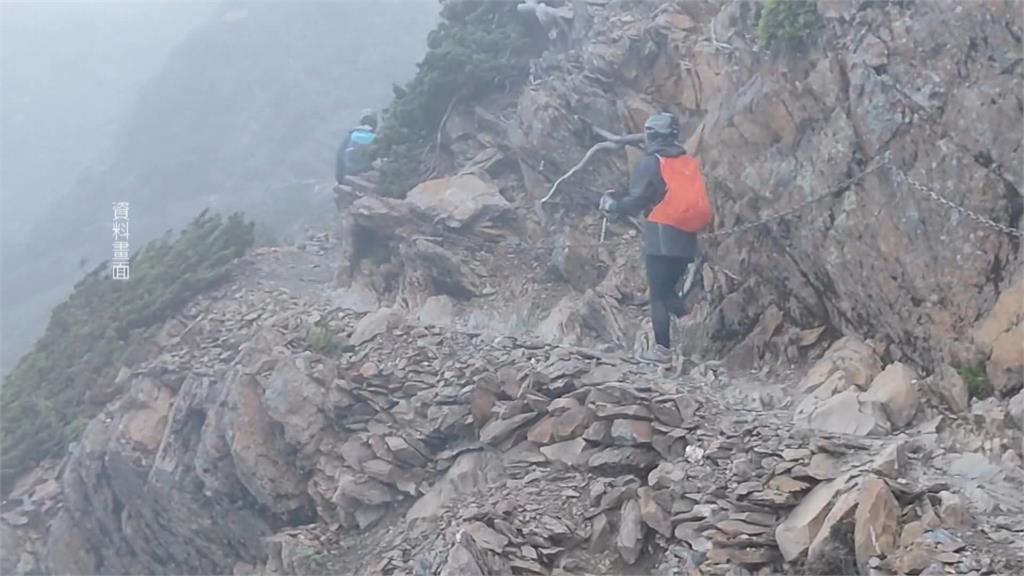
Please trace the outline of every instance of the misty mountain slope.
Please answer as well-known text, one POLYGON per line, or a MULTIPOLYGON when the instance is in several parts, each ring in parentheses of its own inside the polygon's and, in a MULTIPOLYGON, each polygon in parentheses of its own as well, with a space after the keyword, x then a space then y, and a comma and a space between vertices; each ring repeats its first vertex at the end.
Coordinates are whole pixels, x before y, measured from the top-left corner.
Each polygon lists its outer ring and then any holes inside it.
POLYGON ((304 219, 320 217, 330 205, 329 195, 314 195, 314 182, 331 182, 335 147, 363 107, 383 107, 391 93, 391 85, 411 75, 439 6, 431 0, 412 2, 379 2, 225 3, 172 53, 165 65, 141 93, 130 116, 118 132, 110 162, 104 169, 85 175, 76 188, 48 207, 46 220, 35 226, 28 244, 46 248, 5 253, 3 282, 5 367, 13 364, 13 351, 23 351, 42 328, 48 309, 61 300, 81 272, 80 259, 92 266, 110 256, 110 202, 131 201, 131 243, 136 248, 170 228, 184 224, 203 208, 245 210, 248 216, 288 229, 304 219))
MULTIPOLYGON (((442 133, 414 151, 438 157, 436 178, 397 198, 339 188, 338 255, 326 233, 300 248, 254 249, 233 281, 189 303, 153 337, 160 351, 121 370, 123 393, 106 403, 59 464, 45 463, 17 480, 1 515, 0 565, 22 573, 427 574, 915 574, 1020 572, 1024 433, 1023 357, 1015 356, 1024 322, 1019 244, 996 227, 975 225, 903 186, 897 168, 1014 230, 1019 226, 1017 144, 985 130, 966 137, 958 124, 1020 126, 1021 110, 1011 105, 1023 79, 1020 66, 998 66, 999 55, 1020 54, 1020 27, 1007 3, 976 3, 956 12, 934 3, 820 2, 749 1, 619 2, 573 2, 571 17, 521 84, 496 85, 464 103, 416 97, 415 80, 403 104, 422 102, 421 134, 442 133), (636 151, 606 153, 569 181, 541 218, 534 203, 608 131, 637 132, 650 111, 674 110, 698 136, 685 144, 700 157, 721 230, 753 222, 833 190, 792 217, 703 243, 708 256, 673 344, 686 355, 667 370, 634 362, 629 352, 643 345, 647 302, 639 240, 626 222, 610 222, 603 245, 596 199, 623 179, 636 151), (801 35, 803 50, 769 51, 771 10, 783 10, 774 32, 801 35), (910 115, 914 103, 957 114, 910 115), (1004 165, 992 174, 982 169, 987 155, 1004 165), (948 134, 954 132, 975 155, 952 146, 948 134), (869 169, 877 157, 890 158, 890 168, 869 169), (785 17, 793 5, 814 18, 785 17), (337 268, 338 291, 324 281, 337 268)), ((487 64, 512 51, 488 18, 445 23, 458 31, 430 51, 497 39, 497 50, 472 52, 487 64)), ((417 74, 427 87, 453 59, 440 57, 417 74)))
POLYGON ((213 3, 125 2, 29 2, 17 0, 0 4, 0 60, 0 85, 3 128, 0 132, 2 161, 3 235, 5 249, 21 249, 30 225, 48 207, 48 203, 69 189, 84 168, 103 164, 111 151, 115 133, 128 114, 141 86, 157 72, 170 51, 197 25, 206 19, 215 7, 213 3))

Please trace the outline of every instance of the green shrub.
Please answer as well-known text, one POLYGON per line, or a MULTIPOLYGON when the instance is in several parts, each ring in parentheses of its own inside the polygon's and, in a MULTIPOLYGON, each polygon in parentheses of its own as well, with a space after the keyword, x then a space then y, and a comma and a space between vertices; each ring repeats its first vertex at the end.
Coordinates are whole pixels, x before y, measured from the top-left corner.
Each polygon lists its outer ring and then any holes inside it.
POLYGON ((5 380, 0 397, 0 482, 6 487, 18 475, 32 468, 45 458, 58 455, 80 435, 86 424, 116 392, 114 381, 122 362, 133 362, 143 357, 146 343, 164 321, 173 316, 196 295, 228 279, 232 263, 253 244, 253 224, 245 223, 239 213, 224 219, 202 213, 173 241, 170 234, 145 246, 130 261, 130 281, 111 280, 108 262, 100 265, 78 283, 69 299, 55 308, 45 332, 31 353, 25 356, 5 380))
POLYGON ((307 343, 311 349, 321 354, 329 356, 338 356, 346 347, 346 342, 330 325, 326 317, 317 321, 314 325, 310 326, 307 332, 306 339, 307 343))
POLYGON ((430 169, 426 153, 434 143, 441 120, 454 98, 469 101, 500 90, 510 90, 521 85, 528 77, 530 59, 540 54, 538 43, 530 38, 529 21, 516 12, 516 2, 479 0, 448 0, 442 5, 440 25, 428 36, 428 51, 418 66, 418 73, 406 87, 404 95, 396 98, 386 112, 375 146, 375 154, 383 159, 380 174, 379 191, 388 196, 403 197, 430 169))
POLYGON ((994 392, 993 387, 987 376, 984 365, 966 365, 957 368, 957 371, 966 385, 969 397, 973 399, 984 399, 990 397, 994 392))
POLYGON ((757 41, 768 48, 799 45, 820 26, 821 20, 817 10, 817 3, 813 0, 768 0, 763 9, 757 29, 757 41))

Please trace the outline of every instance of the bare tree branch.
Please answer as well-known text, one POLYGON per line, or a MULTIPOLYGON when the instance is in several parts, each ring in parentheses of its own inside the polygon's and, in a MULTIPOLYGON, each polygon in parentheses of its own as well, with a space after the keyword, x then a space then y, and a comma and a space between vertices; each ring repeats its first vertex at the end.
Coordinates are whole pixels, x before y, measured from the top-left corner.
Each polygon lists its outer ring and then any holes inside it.
POLYGON ((618 135, 594 126, 592 126, 592 130, 606 141, 596 144, 589 149, 581 161, 562 176, 555 181, 547 195, 539 201, 539 205, 542 205, 550 200, 554 195, 561 183, 563 182, 583 168, 597 152, 604 150, 612 150, 621 148, 627 145, 636 145, 642 143, 644 138, 643 134, 618 135))
POLYGON ((434 167, 430 174, 429 178, 432 178, 437 175, 441 165, 441 155, 443 131, 444 131, 446 123, 452 111, 458 97, 456 94, 451 100, 444 115, 441 120, 438 128, 436 140, 435 150, 434 167))

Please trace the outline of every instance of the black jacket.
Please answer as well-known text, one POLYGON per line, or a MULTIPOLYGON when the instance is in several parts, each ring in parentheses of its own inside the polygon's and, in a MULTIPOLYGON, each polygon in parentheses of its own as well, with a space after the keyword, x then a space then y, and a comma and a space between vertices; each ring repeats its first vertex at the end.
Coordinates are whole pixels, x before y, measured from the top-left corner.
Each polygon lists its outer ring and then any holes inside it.
MULTIPOLYGON (((649 146, 644 157, 638 162, 631 175, 628 195, 623 199, 615 202, 611 208, 613 212, 625 215, 635 215, 641 212, 645 214, 662 200, 667 189, 660 171, 660 164, 658 156, 675 157, 685 154, 684 149, 676 143, 671 144, 653 144, 649 146)), ((700 253, 696 234, 687 232, 668 225, 651 222, 645 219, 642 226, 646 254, 694 258, 700 253)))

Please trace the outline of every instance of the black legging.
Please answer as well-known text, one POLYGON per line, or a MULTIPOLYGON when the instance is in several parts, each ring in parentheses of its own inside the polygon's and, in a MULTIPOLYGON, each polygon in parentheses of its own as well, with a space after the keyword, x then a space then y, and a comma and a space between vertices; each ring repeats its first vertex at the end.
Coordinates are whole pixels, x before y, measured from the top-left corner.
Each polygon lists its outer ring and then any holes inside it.
POLYGON ((646 255, 645 260, 650 296, 650 310, 656 345, 670 347, 670 314, 681 318, 685 313, 685 305, 676 290, 676 285, 683 276, 687 266, 693 259, 685 257, 650 255, 646 255))

